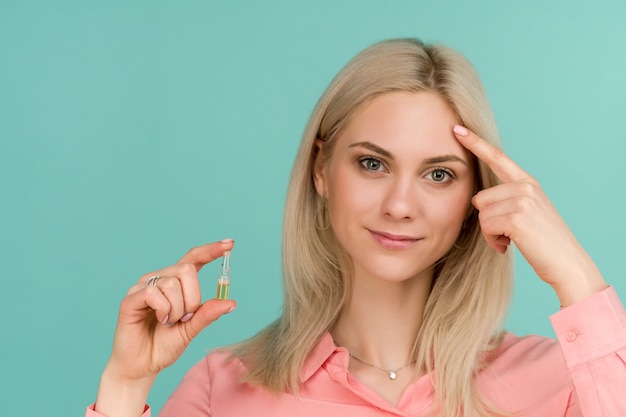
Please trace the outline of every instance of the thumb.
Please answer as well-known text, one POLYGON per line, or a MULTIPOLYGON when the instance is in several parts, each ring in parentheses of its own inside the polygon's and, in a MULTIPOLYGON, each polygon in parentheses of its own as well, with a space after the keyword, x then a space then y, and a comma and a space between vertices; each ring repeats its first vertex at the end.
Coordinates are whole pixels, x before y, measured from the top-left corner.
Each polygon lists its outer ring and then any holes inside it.
POLYGON ((194 338, 204 329, 225 314, 230 312, 236 308, 236 302, 232 300, 223 300, 213 299, 207 301, 201 305, 190 320, 186 324, 188 329, 188 335, 190 338, 194 338))

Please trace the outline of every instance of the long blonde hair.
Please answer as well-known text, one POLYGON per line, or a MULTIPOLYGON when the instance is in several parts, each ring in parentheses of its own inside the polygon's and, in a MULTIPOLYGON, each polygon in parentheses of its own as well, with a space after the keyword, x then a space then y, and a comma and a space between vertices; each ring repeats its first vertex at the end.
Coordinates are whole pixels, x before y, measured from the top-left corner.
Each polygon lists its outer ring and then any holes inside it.
MULTIPOLYGON (((283 230, 283 265, 284 305, 281 317, 260 333, 236 347, 234 353, 246 361, 249 371, 246 380, 276 392, 298 390, 300 371, 308 355, 319 340, 332 326, 350 292, 351 272, 349 257, 336 241, 332 228, 320 228, 320 198, 315 189, 312 177, 316 138, 324 138, 322 159, 331 158, 336 137, 347 124, 356 108, 372 98, 391 91, 435 92, 445 99, 458 116, 460 122, 494 145, 500 146, 495 120, 478 76, 470 63, 458 52, 442 46, 425 44, 416 39, 392 39, 375 44, 358 54, 337 75, 318 102, 306 127, 292 171, 286 200, 283 230)), ((426 306, 422 327, 415 342, 414 353, 419 367, 432 375, 436 398, 434 412, 443 417, 494 415, 494 411, 475 387, 474 376, 486 365, 483 359, 490 348, 508 307, 512 286, 512 251, 502 257, 487 245, 481 235, 475 211, 467 220, 454 245, 436 266, 433 287, 426 306)), ((477 164, 476 190, 496 185, 498 181, 492 171, 479 160, 477 164)))

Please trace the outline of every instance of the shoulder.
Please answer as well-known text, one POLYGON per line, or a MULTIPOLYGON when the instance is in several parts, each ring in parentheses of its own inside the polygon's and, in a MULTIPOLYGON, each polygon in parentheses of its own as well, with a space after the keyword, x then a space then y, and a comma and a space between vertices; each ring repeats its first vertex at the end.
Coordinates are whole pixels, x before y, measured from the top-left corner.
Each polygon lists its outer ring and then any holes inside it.
POLYGON ((552 360, 556 356, 561 356, 560 349, 558 343, 555 339, 537 335, 518 336, 507 331, 500 346, 495 350, 494 355, 495 361, 516 361, 520 360, 531 361, 552 360))
POLYGON ((491 363, 478 375, 477 381, 482 391, 488 394, 495 402, 509 406, 514 405, 518 410, 537 407, 539 404, 568 405, 573 387, 559 344, 556 340, 542 336, 532 335, 520 337, 507 332, 501 345, 490 354, 491 363))
POLYGON ((198 417, 204 417, 212 415, 215 407, 220 405, 219 399, 228 394, 228 390, 238 386, 241 377, 245 372, 245 367, 229 350, 222 349, 211 352, 194 365, 188 372, 165 404, 159 416, 164 417, 183 415, 198 417))
POLYGON ((487 368, 490 372, 500 375, 505 375, 510 373, 521 374, 531 373, 532 374, 541 374, 545 372, 550 372, 567 373, 567 371, 561 350, 557 341, 547 337, 535 335, 530 335, 521 337, 511 333, 506 333, 503 341, 500 346, 491 353, 490 358, 490 364, 487 368))
POLYGON ((190 370, 191 374, 197 367, 197 372, 202 374, 212 382, 217 380, 223 382, 226 380, 239 381, 247 373, 247 369, 243 362, 229 349, 224 348, 212 351, 208 354, 190 370))

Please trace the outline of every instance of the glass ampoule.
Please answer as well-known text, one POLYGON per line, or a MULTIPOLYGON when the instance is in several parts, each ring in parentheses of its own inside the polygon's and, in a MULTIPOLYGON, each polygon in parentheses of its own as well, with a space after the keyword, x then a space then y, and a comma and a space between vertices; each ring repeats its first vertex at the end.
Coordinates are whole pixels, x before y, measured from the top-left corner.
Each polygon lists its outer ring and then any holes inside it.
POLYGON ((218 278, 218 282, 216 294, 216 298, 224 300, 228 299, 230 283, 230 259, 231 251, 225 251, 223 256, 220 274, 218 278))

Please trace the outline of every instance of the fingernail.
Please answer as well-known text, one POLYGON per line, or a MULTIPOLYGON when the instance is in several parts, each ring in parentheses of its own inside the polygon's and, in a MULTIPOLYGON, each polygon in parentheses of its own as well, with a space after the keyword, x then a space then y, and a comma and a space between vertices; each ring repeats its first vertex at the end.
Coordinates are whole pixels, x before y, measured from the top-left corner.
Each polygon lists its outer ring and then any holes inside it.
POLYGON ((468 130, 464 127, 459 125, 455 125, 453 129, 453 130, 457 135, 462 136, 467 136, 468 132, 468 130))
POLYGON ((167 324, 169 319, 169 315, 170 314, 166 315, 162 321, 160 322, 165 325, 166 324, 167 324))
POLYGON ((234 310, 235 310, 236 307, 235 306, 231 307, 228 311, 227 309, 226 314, 232 312, 234 310))
POLYGON ((193 317, 194 313, 187 313, 179 320, 182 322, 186 322, 190 320, 193 317))
POLYGON ((227 239, 224 239, 219 242, 224 243, 225 243, 225 244, 234 242, 234 239, 230 238, 225 238, 227 239))

